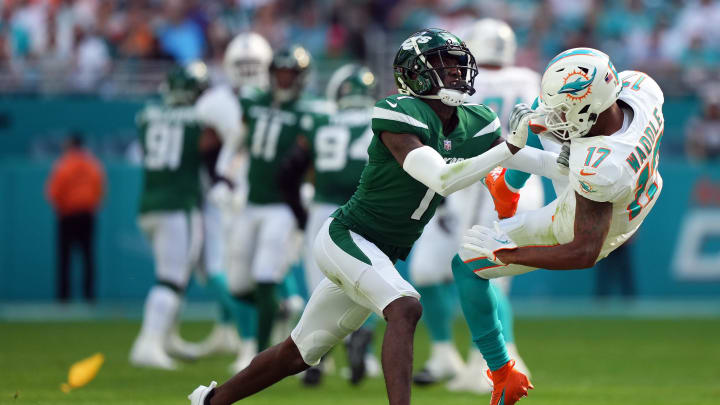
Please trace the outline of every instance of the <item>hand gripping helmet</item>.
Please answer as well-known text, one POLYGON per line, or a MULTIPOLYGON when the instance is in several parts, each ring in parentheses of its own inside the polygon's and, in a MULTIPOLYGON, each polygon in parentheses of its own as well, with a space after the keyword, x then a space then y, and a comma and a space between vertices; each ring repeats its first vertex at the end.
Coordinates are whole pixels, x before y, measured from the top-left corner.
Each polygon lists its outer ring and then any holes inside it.
POLYGON ((286 102, 297 98, 307 83, 307 78, 312 59, 310 53, 303 47, 299 45, 293 45, 275 53, 269 68, 270 70, 270 84, 275 100, 281 102, 286 102), (296 72, 296 76, 289 88, 281 88, 278 84, 274 72, 279 69, 289 69, 296 72))
POLYGON ((356 108, 366 108, 371 106, 376 102, 375 92, 377 80, 374 74, 366 67, 356 64, 346 64, 334 72, 329 81, 326 92, 327 99, 334 101, 339 109, 356 108))
POLYGON ((456 106, 462 103, 468 95, 472 95, 475 91, 473 87, 474 81, 477 74, 477 69, 474 58, 464 42, 454 35, 442 29, 431 28, 416 32, 404 41, 397 53, 393 64, 395 81, 400 93, 427 99, 440 99, 445 105, 456 106), (445 86, 443 79, 447 69, 454 69, 459 70, 460 78, 449 85, 445 86), (433 60, 434 65, 429 61, 433 60))
POLYGON ((233 86, 238 88, 247 85, 251 85, 261 87, 267 87, 269 83, 268 76, 268 69, 273 57, 273 53, 271 48, 267 41, 259 34, 252 32, 246 32, 237 35, 227 46, 224 54, 223 67, 233 86))
POLYGON ((510 66, 514 63, 517 46, 516 37, 511 27, 503 21, 489 18, 485 18, 475 22, 466 37, 466 42, 476 61, 480 65, 485 64, 499 66, 510 66))
POLYGON ((168 74, 165 80, 160 86, 160 92, 165 103, 169 105, 190 105, 209 87, 209 78, 207 66, 201 61, 194 61, 184 67, 178 66, 172 69, 168 74))
POLYGON ((591 48, 574 48, 563 52, 552 59, 546 68, 541 81, 540 108, 546 112, 545 123, 549 131, 558 138, 565 141, 586 135, 595 123, 599 115, 615 103, 622 87, 615 68, 606 54, 591 48))

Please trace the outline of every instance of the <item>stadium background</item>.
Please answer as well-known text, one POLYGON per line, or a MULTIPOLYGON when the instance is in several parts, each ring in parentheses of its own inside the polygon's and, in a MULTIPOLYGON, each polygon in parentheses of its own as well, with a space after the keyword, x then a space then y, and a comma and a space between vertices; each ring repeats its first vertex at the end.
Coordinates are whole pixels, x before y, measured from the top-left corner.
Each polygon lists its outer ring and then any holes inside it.
MULTIPOLYGON (((236 0, 195 1, 165 0, 1 0, 0 5, 0 336, 19 320, 136 318, 140 313, 141 301, 153 279, 150 251, 137 227, 136 214, 141 169, 131 163, 127 153, 136 136, 134 115, 153 94, 172 63, 202 58, 210 65, 215 81, 223 82, 221 63, 224 46, 238 32, 252 29, 264 35, 274 47, 296 42, 308 47, 314 58, 310 89, 319 93, 334 69, 349 61, 363 61, 379 75, 382 95, 393 93, 391 62, 400 41, 416 29, 433 26, 459 33, 478 17, 496 17, 508 21, 517 32, 519 45, 517 63, 541 71, 548 60, 562 49, 591 45, 608 53, 619 70, 637 69, 654 76, 665 92, 665 131, 661 153, 665 190, 631 246, 637 298, 630 303, 599 304, 593 300, 596 272, 536 272, 516 278, 511 295, 520 317, 575 316, 676 318, 703 318, 688 334, 696 338, 700 330, 711 330, 720 315, 720 148, 717 144, 718 118, 714 120, 715 140, 692 132, 709 100, 720 104, 720 2, 711 0, 579 0, 441 1, 376 0, 364 1, 236 0), (89 146, 104 163, 109 185, 99 216, 96 246, 98 306, 88 308, 80 304, 59 308, 50 304, 55 290, 55 218, 44 194, 45 180, 69 130, 83 131, 89 146)), ((195 287, 190 289, 190 318, 210 319, 214 314, 204 310, 205 295, 195 287)), ((39 333, 45 324, 24 325, 25 334, 39 333)), ((699 347, 718 351, 717 343, 698 343, 699 347)), ((78 324, 77 330, 93 330, 94 324, 78 324)), ((0 353, 8 357, 11 350, 3 344, 0 353)))

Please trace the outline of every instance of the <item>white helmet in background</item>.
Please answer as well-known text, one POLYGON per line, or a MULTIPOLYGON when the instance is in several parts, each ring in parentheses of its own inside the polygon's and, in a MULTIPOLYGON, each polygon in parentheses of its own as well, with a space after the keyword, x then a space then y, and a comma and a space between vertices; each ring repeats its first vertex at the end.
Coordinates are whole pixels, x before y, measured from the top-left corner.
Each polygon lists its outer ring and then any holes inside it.
POLYGON ((501 66, 509 66, 514 63, 517 44, 515 35, 511 27, 503 21, 489 18, 485 18, 476 22, 472 27, 466 36, 466 43, 475 58, 477 65, 487 64, 501 66))
POLYGON ((261 87, 267 87, 269 84, 269 67, 273 56, 273 52, 268 42, 260 35, 254 32, 246 32, 237 35, 228 45, 225 51, 223 65, 226 73, 234 87, 241 87, 247 85, 251 85, 261 87))
POLYGON ((540 108, 546 113, 545 122, 548 130, 559 139, 564 140, 585 136, 595 123, 599 115, 615 103, 622 88, 615 68, 606 54, 593 48, 574 48, 562 52, 551 60, 546 68, 541 81, 540 108))

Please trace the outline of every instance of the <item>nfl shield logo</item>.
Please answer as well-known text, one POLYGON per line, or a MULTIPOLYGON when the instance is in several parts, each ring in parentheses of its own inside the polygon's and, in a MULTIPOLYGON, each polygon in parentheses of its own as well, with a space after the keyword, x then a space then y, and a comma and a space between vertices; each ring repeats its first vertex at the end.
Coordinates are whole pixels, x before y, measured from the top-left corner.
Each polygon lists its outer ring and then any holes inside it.
POLYGON ((451 140, 444 140, 443 145, 444 146, 444 150, 449 151, 450 151, 452 147, 451 140))

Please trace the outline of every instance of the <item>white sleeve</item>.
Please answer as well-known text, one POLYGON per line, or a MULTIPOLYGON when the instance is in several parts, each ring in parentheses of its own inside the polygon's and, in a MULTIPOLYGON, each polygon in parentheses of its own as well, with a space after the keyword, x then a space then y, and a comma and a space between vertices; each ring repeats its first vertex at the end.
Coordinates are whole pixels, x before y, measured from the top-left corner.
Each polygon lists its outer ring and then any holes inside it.
POLYGON ((199 120, 203 125, 213 128, 224 141, 237 137, 241 135, 241 126, 242 114, 239 102, 237 98, 230 89, 222 88, 212 88, 204 93, 198 100, 195 105, 195 110, 199 120))
POLYGON ((541 176, 555 181, 562 180, 566 180, 568 175, 568 170, 560 165, 556 162, 558 155, 557 153, 541 150, 537 148, 526 146, 502 164, 503 167, 541 176))
POLYGON ((223 142, 216 164, 215 169, 217 173, 226 177, 229 177, 232 161, 241 144, 242 139, 244 139, 244 130, 241 126, 238 135, 227 139, 223 142))
POLYGON ((488 173, 512 155, 505 141, 478 156, 458 162, 447 164, 438 152, 429 146, 423 146, 409 152, 405 158, 403 165, 403 169, 414 178, 444 197, 454 192, 469 186, 484 178, 488 173))

